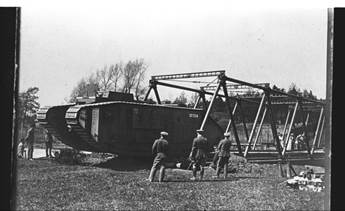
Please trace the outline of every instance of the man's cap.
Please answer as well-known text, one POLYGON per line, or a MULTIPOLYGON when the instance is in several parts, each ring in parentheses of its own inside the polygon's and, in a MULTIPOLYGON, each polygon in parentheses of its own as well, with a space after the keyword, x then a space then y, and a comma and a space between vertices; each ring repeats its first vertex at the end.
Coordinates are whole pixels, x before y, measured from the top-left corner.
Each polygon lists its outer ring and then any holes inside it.
POLYGON ((164 131, 163 130, 160 134, 164 136, 168 136, 168 133, 164 131))
POLYGON ((196 132, 204 132, 204 130, 202 129, 197 129, 196 132))
POLYGON ((225 138, 226 137, 230 136, 230 134, 231 133, 227 132, 225 133, 224 134, 225 138))

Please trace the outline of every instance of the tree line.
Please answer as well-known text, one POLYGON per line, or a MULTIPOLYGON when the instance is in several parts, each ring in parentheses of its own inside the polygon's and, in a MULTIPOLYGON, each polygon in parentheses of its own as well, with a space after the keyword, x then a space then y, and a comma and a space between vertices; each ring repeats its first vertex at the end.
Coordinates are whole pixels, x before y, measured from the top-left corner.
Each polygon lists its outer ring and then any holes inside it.
POLYGON ((68 102, 76 102, 76 97, 82 97, 95 96, 96 92, 112 91, 126 93, 133 93, 135 98, 139 101, 145 93, 146 89, 144 85, 146 71, 148 66, 143 59, 136 59, 134 60, 129 60, 128 62, 124 63, 121 61, 117 63, 109 65, 106 65, 98 69, 93 73, 88 76, 83 78, 77 82, 77 85, 73 89, 68 102))

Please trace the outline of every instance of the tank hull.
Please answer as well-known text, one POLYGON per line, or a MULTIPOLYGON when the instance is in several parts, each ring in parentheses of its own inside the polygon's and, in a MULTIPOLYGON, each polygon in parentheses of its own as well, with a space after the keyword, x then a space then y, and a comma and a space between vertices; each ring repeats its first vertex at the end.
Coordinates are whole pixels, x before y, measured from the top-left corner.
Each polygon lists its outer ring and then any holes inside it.
MULTIPOLYGON (((112 101, 114 102, 93 103, 80 105, 58 106, 49 108, 45 118, 38 119, 41 123, 49 122, 43 125, 43 126, 52 128, 63 143, 77 149, 89 151, 111 153, 121 156, 138 157, 147 158, 152 156, 151 148, 154 141, 159 138, 161 130, 169 133, 168 139, 170 148, 169 157, 177 158, 188 157, 196 131, 201 125, 205 112, 201 109, 184 108, 150 104, 120 101, 112 101)), ((222 137, 223 132, 220 126, 213 120, 210 117, 205 124, 206 137, 211 145, 217 144, 222 137)))

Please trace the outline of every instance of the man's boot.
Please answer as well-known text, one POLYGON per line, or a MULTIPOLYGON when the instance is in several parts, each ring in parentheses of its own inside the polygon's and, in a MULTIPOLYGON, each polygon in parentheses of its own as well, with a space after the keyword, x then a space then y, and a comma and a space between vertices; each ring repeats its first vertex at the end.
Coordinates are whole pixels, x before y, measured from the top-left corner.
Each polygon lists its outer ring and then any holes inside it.
POLYGON ((197 170, 195 166, 193 165, 192 169, 193 177, 190 179, 193 181, 197 180, 196 179, 197 170))
POLYGON ((204 167, 203 166, 199 167, 201 168, 200 173, 200 180, 203 180, 204 172, 204 167))
POLYGON ((220 169, 219 165, 217 165, 216 172, 216 176, 213 176, 213 178, 219 178, 220 173, 220 169))
POLYGON ((165 167, 163 166, 162 165, 160 169, 159 182, 163 182, 163 181, 165 174, 165 167))
POLYGON ((224 179, 226 179, 228 174, 228 164, 226 163, 224 167, 224 179))
POLYGON ((147 179, 151 182, 153 182, 155 176, 156 170, 156 168, 152 167, 150 172, 149 179, 147 179))

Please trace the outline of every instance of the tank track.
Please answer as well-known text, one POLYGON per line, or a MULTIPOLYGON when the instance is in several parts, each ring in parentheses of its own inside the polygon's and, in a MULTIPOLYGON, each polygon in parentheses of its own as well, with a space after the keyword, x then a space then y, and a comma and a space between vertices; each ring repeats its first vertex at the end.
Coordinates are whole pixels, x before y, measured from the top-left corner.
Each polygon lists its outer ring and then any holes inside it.
POLYGON ((86 130, 80 123, 78 119, 80 114, 80 110, 84 108, 90 108, 102 106, 106 105, 110 105, 118 103, 117 101, 115 102, 108 102, 96 103, 79 105, 71 106, 71 107, 67 109, 65 117, 66 122, 68 126, 69 126, 72 133, 85 143, 92 148, 92 151, 97 152, 106 152, 104 151, 111 152, 106 150, 104 150, 108 148, 102 144, 95 141, 89 131, 86 130))
POLYGON ((90 151, 95 150, 91 146, 83 142, 79 137, 74 134, 70 132, 65 120, 65 114, 69 107, 70 107, 76 104, 70 104, 66 105, 61 105, 57 106, 45 107, 41 108, 37 113, 37 119, 40 125, 47 129, 51 134, 63 143, 76 149, 90 151))

